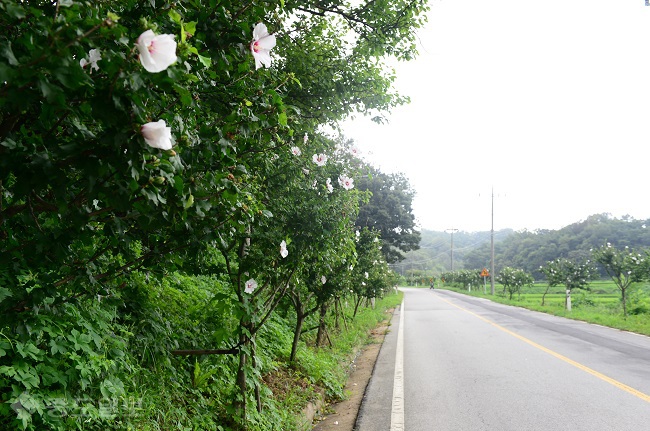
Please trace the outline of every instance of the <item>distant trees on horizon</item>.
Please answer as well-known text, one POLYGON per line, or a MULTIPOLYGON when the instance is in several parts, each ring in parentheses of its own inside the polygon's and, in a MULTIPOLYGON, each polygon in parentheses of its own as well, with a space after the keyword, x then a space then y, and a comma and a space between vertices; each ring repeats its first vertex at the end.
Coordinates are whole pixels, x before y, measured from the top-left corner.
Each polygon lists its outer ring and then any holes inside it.
MULTIPOLYGON (((504 229, 495 232, 495 268, 496 272, 505 267, 519 268, 532 274, 536 280, 543 280, 546 276, 538 269, 548 262, 559 258, 574 259, 589 259, 592 250, 608 243, 618 248, 644 249, 650 247, 650 220, 639 220, 626 216, 619 219, 605 213, 592 215, 583 220, 572 224, 558 230, 515 231, 511 229, 504 229)), ((418 273, 435 275, 451 269, 451 248, 450 233, 444 232, 421 230, 420 250, 407 253, 404 261, 394 266, 395 270, 406 277, 418 273)), ((477 269, 490 267, 491 255, 490 232, 461 232, 454 232, 453 259, 454 269, 477 269)))

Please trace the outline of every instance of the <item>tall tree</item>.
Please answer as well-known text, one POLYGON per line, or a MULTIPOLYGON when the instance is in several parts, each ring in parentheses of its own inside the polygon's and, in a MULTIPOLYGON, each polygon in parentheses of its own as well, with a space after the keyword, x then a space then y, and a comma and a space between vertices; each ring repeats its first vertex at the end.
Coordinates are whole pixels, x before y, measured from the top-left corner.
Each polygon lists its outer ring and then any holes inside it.
POLYGON ((368 175, 358 178, 357 183, 359 190, 369 190, 372 194, 369 202, 360 208, 356 224, 360 227, 379 232, 384 246, 382 251, 388 263, 394 263, 404 259, 403 253, 419 249, 420 231, 416 229, 415 218, 412 211, 412 203, 415 192, 410 186, 407 178, 402 174, 386 174, 375 168, 370 168, 368 175))

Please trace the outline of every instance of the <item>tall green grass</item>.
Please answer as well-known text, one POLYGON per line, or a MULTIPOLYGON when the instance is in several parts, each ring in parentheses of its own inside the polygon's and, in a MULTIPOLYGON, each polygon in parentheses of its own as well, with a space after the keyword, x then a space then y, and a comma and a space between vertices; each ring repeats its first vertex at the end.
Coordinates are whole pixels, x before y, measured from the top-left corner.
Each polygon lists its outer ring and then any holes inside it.
MULTIPOLYGON (((143 278, 141 289, 147 293, 151 306, 133 310, 137 324, 131 327, 132 351, 140 353, 128 376, 128 395, 135 404, 124 417, 118 419, 100 429, 127 429, 147 431, 176 430, 204 430, 231 431, 240 429, 233 419, 232 401, 236 395, 235 379, 238 355, 207 355, 196 357, 174 356, 168 352, 178 348, 221 347, 215 340, 214 328, 237 324, 237 320, 225 302, 209 301, 210 295, 225 291, 226 285, 210 277, 185 277, 174 274, 161 285, 147 284, 143 278), (206 308, 206 304, 216 304, 214 308, 206 308)), ((332 400, 342 399, 351 364, 357 351, 370 340, 369 333, 379 322, 391 316, 385 311, 401 303, 401 293, 395 293, 376 301, 376 308, 362 307, 353 320, 353 301, 343 302, 337 329, 334 313, 328 315, 328 334, 332 344, 319 347, 314 346, 315 330, 303 334, 296 363, 289 363, 295 319, 290 307, 280 306, 264 326, 257 337, 257 370, 263 411, 258 415, 251 395, 246 427, 248 431, 302 431, 312 426, 301 422, 302 412, 307 403, 323 397, 332 400)), ((312 316, 306 327, 318 325, 318 316, 312 316)), ((250 388, 258 381, 250 379, 250 388)))

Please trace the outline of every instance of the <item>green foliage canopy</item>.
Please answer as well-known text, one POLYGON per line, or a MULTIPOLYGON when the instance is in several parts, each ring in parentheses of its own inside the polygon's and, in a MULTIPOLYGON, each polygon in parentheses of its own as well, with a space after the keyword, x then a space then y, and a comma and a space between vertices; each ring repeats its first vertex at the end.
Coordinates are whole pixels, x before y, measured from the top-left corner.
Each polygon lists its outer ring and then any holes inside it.
POLYGON ((405 258, 402 253, 418 249, 421 236, 419 230, 416 229, 415 220, 412 210, 412 201, 415 194, 408 181, 402 174, 385 174, 377 169, 370 169, 368 175, 359 177, 357 183, 358 188, 372 193, 370 201, 360 208, 357 224, 360 227, 378 231, 385 246, 382 251, 388 263, 395 263, 405 258))
POLYGON ((384 68, 385 55, 408 59, 414 55, 414 32, 424 21, 425 1, 365 2, 360 3, 307 1, 253 2, 182 1, 0 1, 0 164, 0 324, 3 329, 0 347, 0 382, 12 390, 2 394, 1 415, 21 396, 26 408, 11 422, 25 428, 69 428, 71 424, 43 413, 48 401, 67 392, 81 396, 123 396, 131 359, 127 334, 155 304, 141 281, 160 281, 177 271, 218 281, 219 288, 204 294, 212 312, 226 311, 213 303, 237 300, 230 310, 237 319, 225 319, 206 340, 236 344, 241 349, 238 382, 243 390, 234 400, 246 406, 246 382, 259 383, 259 370, 255 364, 255 336, 270 316, 292 277, 318 258, 322 260, 319 271, 332 270, 355 255, 352 223, 364 194, 337 187, 337 177, 359 175, 355 168, 342 165, 313 166, 312 155, 324 154, 336 161, 336 143, 318 131, 356 112, 376 116, 407 100, 389 90, 395 76, 384 68), (143 67, 135 41, 147 30, 176 39, 176 62, 154 74, 143 67), (255 69, 250 47, 253 26, 262 21, 277 38, 272 67, 255 69), (146 145, 142 126, 164 120, 172 150, 146 145), (289 256, 279 255, 282 241, 286 242, 289 256), (293 147, 300 146, 304 157, 294 158, 293 147), (256 279, 257 289, 247 289, 247 281, 256 279), (327 178, 336 188, 330 195, 327 178))

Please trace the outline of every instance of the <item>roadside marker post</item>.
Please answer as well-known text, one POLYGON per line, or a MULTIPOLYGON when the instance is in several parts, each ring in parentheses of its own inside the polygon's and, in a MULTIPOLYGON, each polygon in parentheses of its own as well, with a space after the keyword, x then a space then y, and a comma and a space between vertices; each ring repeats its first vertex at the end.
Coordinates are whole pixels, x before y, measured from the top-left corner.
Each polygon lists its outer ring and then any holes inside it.
POLYGON ((483 268, 480 274, 481 278, 482 276, 484 280, 484 294, 486 294, 487 293, 486 288, 486 278, 490 275, 488 270, 485 268, 483 268))

